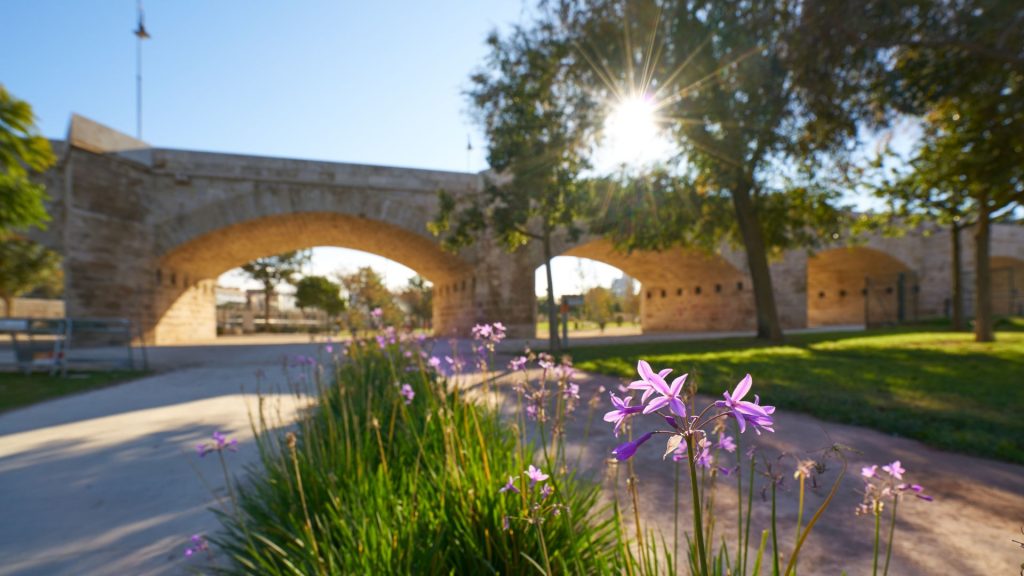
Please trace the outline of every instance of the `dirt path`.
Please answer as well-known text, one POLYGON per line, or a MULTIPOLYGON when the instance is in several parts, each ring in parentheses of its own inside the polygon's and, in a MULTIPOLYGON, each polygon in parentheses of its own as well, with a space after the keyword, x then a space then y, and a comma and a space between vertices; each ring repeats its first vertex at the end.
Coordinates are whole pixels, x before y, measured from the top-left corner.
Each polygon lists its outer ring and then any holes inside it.
MULTIPOLYGON (((1024 523, 1024 467, 931 449, 917 442, 858 427, 827 423, 804 414, 776 413, 776 433, 757 436, 748 430, 741 440, 743 451, 753 443, 773 461, 785 478, 777 499, 781 550, 788 553, 793 547, 798 494, 793 476, 796 458, 808 458, 836 443, 852 447, 861 453, 848 452, 849 468, 836 497, 809 538, 801 555, 800 574, 871 574, 873 517, 856 517, 854 511, 862 496, 861 467, 901 460, 909 482, 922 484, 935 499, 933 503, 907 497, 901 504, 890 575, 975 575, 1018 574, 1024 561, 1024 550, 1011 540, 1024 540, 1020 531, 1024 523)), ((673 500, 674 473, 672 460, 663 461, 664 441, 656 437, 638 451, 633 460, 639 482, 642 522, 672 539, 674 511, 673 500)), ((609 461, 610 451, 624 439, 616 439, 601 416, 612 407, 605 397, 596 411, 589 439, 582 453, 583 475, 609 484, 608 497, 617 474, 620 502, 632 513, 625 491, 626 466, 609 461)), ((716 494, 718 545, 722 534, 735 547, 736 486, 734 478, 720 478, 716 494)), ((840 461, 831 459, 815 493, 806 495, 805 523, 830 489, 840 467, 840 461)), ((585 400, 601 385, 613 391, 623 380, 599 375, 582 374, 578 379, 585 400)), ((580 449, 587 410, 582 407, 568 430, 570 456, 580 449)), ((770 522, 770 504, 755 499, 752 542, 770 522)), ((685 531, 691 522, 685 467, 682 472, 680 532, 685 531)), ((757 493, 769 484, 766 478, 757 478, 757 493)))

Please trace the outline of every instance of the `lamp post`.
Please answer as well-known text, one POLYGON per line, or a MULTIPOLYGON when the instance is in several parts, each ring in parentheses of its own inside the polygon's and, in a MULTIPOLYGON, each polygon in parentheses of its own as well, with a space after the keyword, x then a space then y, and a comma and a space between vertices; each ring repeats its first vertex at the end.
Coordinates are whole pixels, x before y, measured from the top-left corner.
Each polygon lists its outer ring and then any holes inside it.
POLYGON ((137 138, 142 139, 142 41, 151 37, 144 26, 144 17, 141 0, 138 0, 137 4, 138 16, 138 25, 134 33, 137 39, 137 72, 136 76, 137 92, 137 138))

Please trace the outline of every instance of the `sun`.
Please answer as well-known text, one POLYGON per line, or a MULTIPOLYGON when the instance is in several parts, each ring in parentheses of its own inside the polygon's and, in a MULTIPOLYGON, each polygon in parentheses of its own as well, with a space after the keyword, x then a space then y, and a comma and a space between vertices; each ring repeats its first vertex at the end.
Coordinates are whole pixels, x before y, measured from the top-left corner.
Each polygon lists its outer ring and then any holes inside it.
POLYGON ((672 148, 666 135, 659 124, 658 107, 652 99, 642 96, 630 96, 615 103, 605 120, 601 142, 597 152, 596 167, 614 170, 624 168, 638 168, 668 159, 671 154, 672 148))

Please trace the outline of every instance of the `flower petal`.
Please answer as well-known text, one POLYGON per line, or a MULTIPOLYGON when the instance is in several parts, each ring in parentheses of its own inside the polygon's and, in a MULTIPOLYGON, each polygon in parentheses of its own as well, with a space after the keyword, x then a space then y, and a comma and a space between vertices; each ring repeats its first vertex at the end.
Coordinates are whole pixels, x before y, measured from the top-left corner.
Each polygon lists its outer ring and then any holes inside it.
POLYGON ((732 398, 737 401, 742 399, 749 391, 752 385, 752 378, 750 374, 747 374, 737 385, 732 394, 732 398))

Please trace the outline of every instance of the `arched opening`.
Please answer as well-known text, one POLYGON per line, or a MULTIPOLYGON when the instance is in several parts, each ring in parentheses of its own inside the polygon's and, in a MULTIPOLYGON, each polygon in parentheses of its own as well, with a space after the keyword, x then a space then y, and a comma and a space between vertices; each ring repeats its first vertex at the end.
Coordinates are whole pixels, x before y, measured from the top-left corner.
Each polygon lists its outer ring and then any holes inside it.
POLYGON ((345 248, 320 246, 297 253, 293 283, 279 282, 268 299, 263 284, 238 267, 218 276, 216 287, 217 336, 249 335, 259 332, 331 333, 362 330, 370 327, 369 310, 381 306, 385 324, 429 331, 433 321, 432 309, 433 285, 414 270, 392 260, 369 253, 345 248), (336 300, 329 303, 309 288, 324 285, 319 283, 307 284, 305 296, 299 294, 299 287, 313 277, 325 279, 336 287, 336 300), (336 308, 338 301, 344 305, 344 309, 336 308))
POLYGON ((748 330, 756 325, 750 279, 723 256, 692 249, 674 248, 658 252, 639 251, 628 254, 615 250, 611 243, 605 240, 594 240, 568 249, 563 255, 597 261, 617 269, 639 282, 639 311, 641 332, 706 332, 748 330))
POLYGON ((992 283, 992 307, 994 315, 1005 316, 1013 315, 1024 316, 1024 260, 1003 256, 995 256, 990 259, 992 283))
POLYGON ((161 259, 152 277, 156 284, 152 340, 160 344, 213 338, 216 332, 215 293, 216 279, 223 273, 260 257, 319 246, 343 247, 377 255, 406 266, 433 284, 435 291, 433 302, 433 327, 436 333, 449 333, 471 320, 472 306, 471 290, 475 283, 471 267, 457 256, 443 252, 438 245, 420 234, 383 222, 338 213, 295 213, 250 220, 200 234, 167 252, 161 259))
MULTIPOLYGON (((567 255, 554 257, 551 263, 556 310, 567 312, 567 316, 559 316, 559 334, 568 329, 570 339, 600 336, 623 336, 640 334, 640 282, 623 270, 604 262, 592 259, 567 255)), ((536 321, 536 338, 548 339, 547 286, 545 266, 541 264, 535 271, 536 321)))
POLYGON ((807 300, 808 326, 853 325, 876 325, 896 323, 916 317, 916 298, 919 288, 916 278, 908 266, 899 260, 879 250, 863 247, 841 247, 820 252, 807 259, 807 300))

